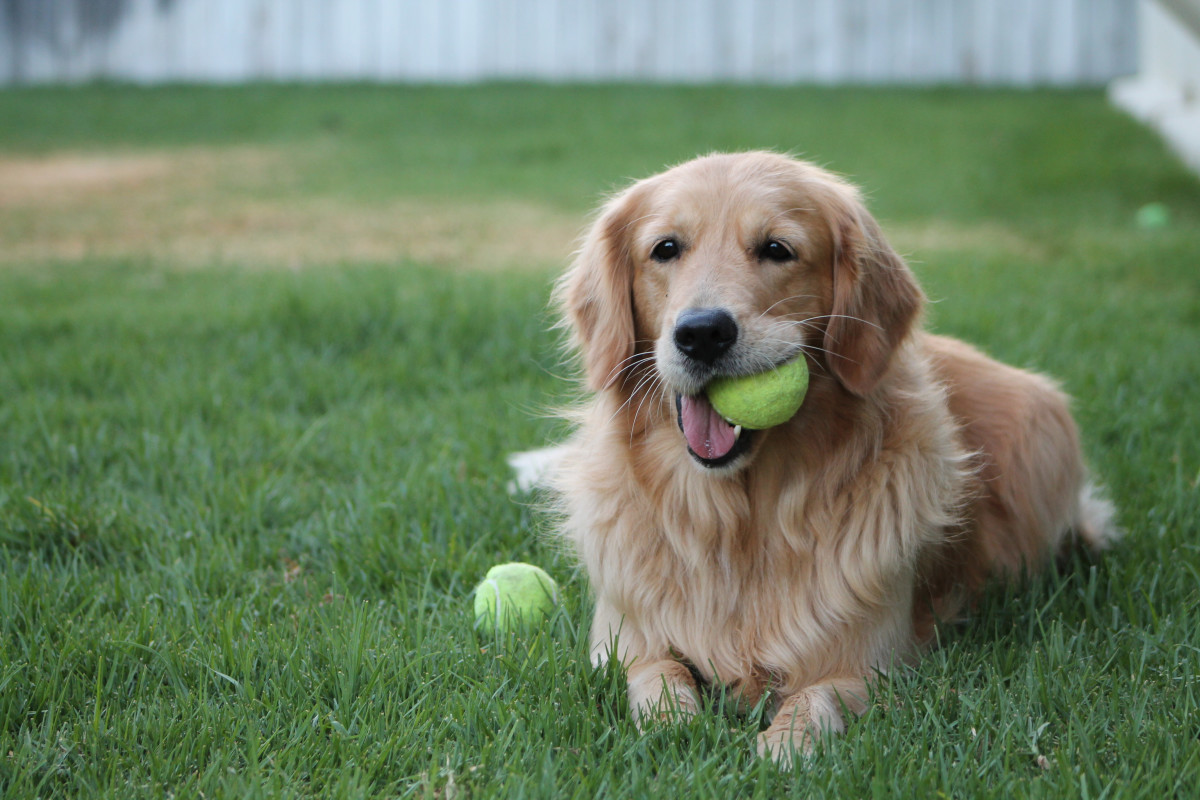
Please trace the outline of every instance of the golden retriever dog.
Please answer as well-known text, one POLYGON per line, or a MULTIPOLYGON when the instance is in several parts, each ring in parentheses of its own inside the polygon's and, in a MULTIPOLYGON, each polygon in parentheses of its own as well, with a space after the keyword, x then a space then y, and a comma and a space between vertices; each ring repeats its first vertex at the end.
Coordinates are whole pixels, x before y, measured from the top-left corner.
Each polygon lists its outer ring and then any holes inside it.
POLYGON ((607 203, 555 292, 591 393, 551 478, 561 504, 562 534, 585 565, 596 599, 590 645, 597 665, 615 657, 627 669, 629 702, 637 724, 686 718, 697 712, 699 684, 722 685, 747 705, 767 697, 774 721, 759 737, 759 751, 786 765, 811 750, 817 736, 845 728, 845 715, 864 712, 872 682, 894 665, 911 659, 930 641, 936 621, 956 617, 985 582, 1038 569, 1074 538, 1099 549, 1114 535, 1111 506, 1090 489, 1067 399, 1051 380, 995 362, 966 344, 920 330, 923 293, 850 184, 815 166, 770 152, 705 156, 636 183, 607 203), (802 407, 788 422, 761 432, 737 429, 719 416, 704 395, 714 377, 757 373, 797 357, 806 357, 812 379, 802 407))

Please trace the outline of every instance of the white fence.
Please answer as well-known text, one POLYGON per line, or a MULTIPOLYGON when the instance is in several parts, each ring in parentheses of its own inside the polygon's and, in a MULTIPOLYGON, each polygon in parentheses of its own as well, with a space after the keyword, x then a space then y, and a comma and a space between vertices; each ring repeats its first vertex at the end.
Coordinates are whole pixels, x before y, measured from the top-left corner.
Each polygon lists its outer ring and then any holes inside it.
POLYGON ((356 80, 451 82, 503 79, 579 81, 950 83, 1021 85, 1095 85, 1135 70, 1137 57, 1135 0, 0 0, 0 85, 109 79, 137 81, 356 80))
POLYGON ((1115 103, 1160 132, 1187 165, 1200 173, 1200 0, 1141 0, 1139 7, 1139 22, 1141 45, 1139 74, 1114 82, 1110 87, 1110 96, 1115 103))

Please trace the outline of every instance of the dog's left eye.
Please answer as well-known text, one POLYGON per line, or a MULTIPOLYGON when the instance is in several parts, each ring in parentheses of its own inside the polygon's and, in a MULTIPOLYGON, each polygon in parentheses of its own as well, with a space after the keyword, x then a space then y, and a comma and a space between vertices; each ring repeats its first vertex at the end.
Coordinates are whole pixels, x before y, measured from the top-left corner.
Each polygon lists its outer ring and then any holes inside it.
POLYGON ((794 257, 791 251, 785 244, 777 240, 769 240, 761 248, 759 254, 760 258, 776 262, 785 262, 790 260, 794 257))

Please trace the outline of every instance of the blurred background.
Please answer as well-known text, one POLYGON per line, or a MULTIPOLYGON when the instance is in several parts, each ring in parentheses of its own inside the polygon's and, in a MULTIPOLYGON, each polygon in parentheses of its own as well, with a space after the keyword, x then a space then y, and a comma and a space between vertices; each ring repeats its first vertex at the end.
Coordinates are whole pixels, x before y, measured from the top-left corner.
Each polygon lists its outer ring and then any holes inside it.
POLYGON ((0 22, 0 79, 10 83, 115 79, 149 82, 280 80, 473 81, 494 79, 806 82, 871 82, 1094 85, 1136 71, 1138 0, 426 0, 2 0, 0 22))
POLYGON ((0 86, 111 80, 139 82, 356 81, 452 83, 506 80, 601 82, 886 84, 1086 87, 1112 84, 1116 102, 1159 129, 1193 168, 1200 163, 1200 0, 0 0, 0 86))

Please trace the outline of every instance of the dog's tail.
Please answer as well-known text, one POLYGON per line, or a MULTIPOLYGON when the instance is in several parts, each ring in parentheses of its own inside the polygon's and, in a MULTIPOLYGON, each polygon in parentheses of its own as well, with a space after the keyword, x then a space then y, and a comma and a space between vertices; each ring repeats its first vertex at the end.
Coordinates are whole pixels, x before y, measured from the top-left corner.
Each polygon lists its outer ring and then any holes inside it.
POLYGON ((1078 517, 1074 526, 1074 539, 1094 552, 1106 550, 1120 540, 1124 532, 1116 523, 1116 510, 1114 505, 1095 482, 1087 481, 1080 492, 1078 517))
POLYGON ((553 472, 561 462, 566 451, 564 446, 560 445, 532 450, 512 453, 507 458, 507 462, 514 472, 514 479, 507 484, 509 495, 525 494, 539 488, 544 488, 550 485, 553 472))

